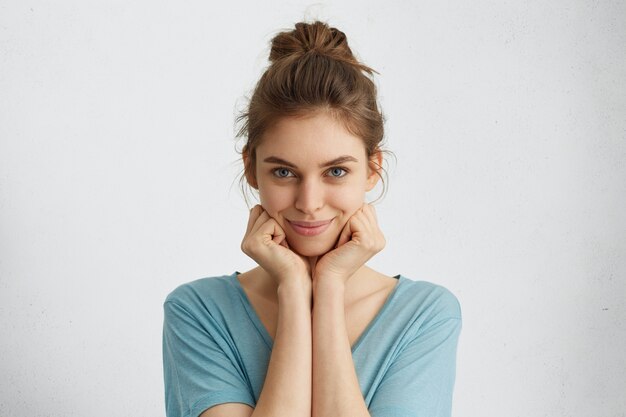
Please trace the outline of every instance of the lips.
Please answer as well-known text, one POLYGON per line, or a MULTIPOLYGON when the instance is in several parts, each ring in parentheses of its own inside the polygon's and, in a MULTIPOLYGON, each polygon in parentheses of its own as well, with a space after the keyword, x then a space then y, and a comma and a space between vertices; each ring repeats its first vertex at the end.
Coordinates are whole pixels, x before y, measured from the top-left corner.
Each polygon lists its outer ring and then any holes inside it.
POLYGON ((288 221, 292 229, 297 233, 306 236, 314 236, 320 234, 326 230, 330 225, 333 219, 328 220, 311 222, 288 221))

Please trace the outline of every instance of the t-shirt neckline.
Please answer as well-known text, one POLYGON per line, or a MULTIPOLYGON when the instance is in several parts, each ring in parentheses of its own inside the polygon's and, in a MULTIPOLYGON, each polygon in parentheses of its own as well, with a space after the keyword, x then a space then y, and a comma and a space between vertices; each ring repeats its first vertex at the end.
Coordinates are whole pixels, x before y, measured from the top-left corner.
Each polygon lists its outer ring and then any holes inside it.
MULTIPOLYGON (((235 271, 229 277, 234 286, 237 290, 242 300, 247 313, 253 323, 262 336, 269 350, 272 350, 274 342, 261 320, 236 276, 242 273, 235 271)), ((401 284, 405 279, 404 275, 398 274, 392 277, 398 279, 398 281, 388 296, 383 305, 376 315, 366 327, 359 337, 354 343, 351 349, 353 355, 376 324, 389 308, 401 284)))

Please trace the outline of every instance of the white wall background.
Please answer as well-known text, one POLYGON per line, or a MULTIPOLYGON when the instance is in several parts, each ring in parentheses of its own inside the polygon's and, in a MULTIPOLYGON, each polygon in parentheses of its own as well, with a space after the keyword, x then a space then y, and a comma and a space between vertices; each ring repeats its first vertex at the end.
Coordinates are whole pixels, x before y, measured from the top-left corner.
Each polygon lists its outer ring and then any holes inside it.
POLYGON ((390 191, 377 210, 389 245, 370 264, 383 272, 440 283, 454 292, 463 304, 464 327, 459 346, 454 416, 529 416, 626 417, 626 133, 626 4, 618 1, 454 1, 450 2, 364 1, 306 3, 298 1, 255 2, 57 1, 1 1, 0 15, 0 416, 164 416, 161 352, 162 301, 168 292, 185 281, 249 269, 254 264, 238 249, 249 214, 237 187, 234 116, 265 66, 270 37, 303 18, 320 18, 342 29, 360 58, 379 72, 380 101, 387 118, 387 142, 399 161, 390 165, 390 191))

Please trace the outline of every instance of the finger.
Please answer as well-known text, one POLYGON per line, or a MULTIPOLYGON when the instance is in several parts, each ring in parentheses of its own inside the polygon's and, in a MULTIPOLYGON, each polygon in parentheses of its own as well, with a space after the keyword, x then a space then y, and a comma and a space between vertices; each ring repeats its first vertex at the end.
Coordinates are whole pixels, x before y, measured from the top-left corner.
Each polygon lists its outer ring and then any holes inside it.
POLYGON ((364 212, 367 216, 368 217, 372 219, 376 219, 376 207, 370 204, 366 204, 364 208, 363 206, 363 214, 364 212))
POLYGON ((370 204, 370 212, 374 222, 371 223, 372 231, 377 238, 378 245, 382 251, 382 249, 386 244, 386 240, 378 222, 376 210, 374 206, 370 204))
POLYGON ((376 214, 375 209, 372 205, 368 204, 364 207, 363 211, 370 223, 374 225, 378 223, 376 214))
POLYGON ((255 239, 262 241, 266 245, 272 245, 273 243, 280 244, 286 237, 284 230, 280 226, 275 220, 267 215, 259 216, 259 222, 266 216, 267 218, 259 227, 253 230, 253 234, 255 237, 255 239))
POLYGON ((281 241, 283 242, 280 242, 280 245, 288 249, 290 249, 289 245, 288 244, 287 240, 286 238, 281 241))
POLYGON ((365 213, 360 213, 352 217, 351 227, 352 233, 359 232, 366 232, 370 230, 370 224, 369 219, 365 213))
POLYGON ((373 230, 372 226, 366 216, 363 214, 360 216, 354 216, 351 226, 352 234, 351 239, 361 245, 374 238, 375 234, 373 230))
POLYGON ((272 235, 274 236, 272 240, 277 244, 281 244, 286 239, 286 235, 284 231, 280 226, 275 220, 276 219, 271 219, 269 223, 272 225, 272 235))
POLYGON ((365 210, 365 215, 356 218, 352 227, 355 231, 353 235, 353 240, 361 240, 359 243, 371 248, 377 252, 383 249, 386 244, 385 238, 376 221, 375 216, 375 212, 373 208, 365 210), (364 232, 357 235, 362 229, 364 232), (364 218, 366 222, 362 222, 364 218))
POLYGON ((262 212, 262 209, 260 205, 256 205, 250 210, 248 222, 246 230, 246 235, 250 233, 256 221, 262 212))
POLYGON ((270 218, 269 214, 265 211, 263 210, 258 217, 255 222, 250 232, 250 234, 256 234, 259 230, 270 218))
POLYGON ((377 219, 377 210, 375 206, 370 204, 368 205, 369 207, 371 212, 376 219, 377 219))
POLYGON ((351 236, 352 232, 350 224, 351 224, 352 218, 350 218, 340 234, 339 239, 336 246, 335 247, 337 248, 346 243, 349 241, 351 236))

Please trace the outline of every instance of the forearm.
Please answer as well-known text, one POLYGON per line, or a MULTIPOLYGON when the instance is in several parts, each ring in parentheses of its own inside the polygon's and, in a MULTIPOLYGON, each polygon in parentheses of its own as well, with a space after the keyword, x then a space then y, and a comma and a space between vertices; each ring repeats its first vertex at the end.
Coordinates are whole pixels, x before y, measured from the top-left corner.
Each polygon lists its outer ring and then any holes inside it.
POLYGON ((352 353, 345 320, 345 285, 337 282, 328 282, 316 285, 314 295, 314 302, 312 326, 313 336, 313 372, 312 417, 370 417, 363 398, 352 358, 352 353))
POLYGON ((310 417, 311 413, 312 344, 311 321, 311 289, 297 284, 279 286, 278 293, 278 301, 279 305, 277 327, 270 360, 263 388, 252 417, 310 417))

